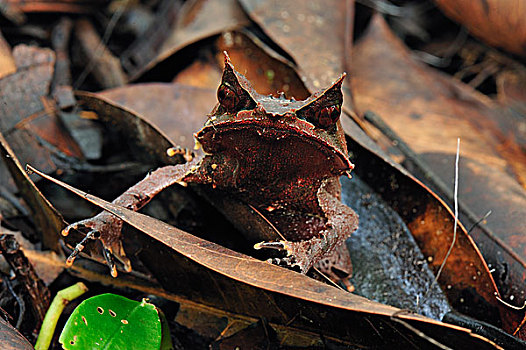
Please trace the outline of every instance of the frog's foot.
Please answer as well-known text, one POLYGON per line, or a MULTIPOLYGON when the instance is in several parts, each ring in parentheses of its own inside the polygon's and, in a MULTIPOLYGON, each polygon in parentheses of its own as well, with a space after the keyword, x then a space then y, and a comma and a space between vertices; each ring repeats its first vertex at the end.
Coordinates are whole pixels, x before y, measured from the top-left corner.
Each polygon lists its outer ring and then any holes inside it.
POLYGON ((101 241, 102 245, 102 252, 113 277, 117 277, 117 270, 114 257, 123 265, 123 269, 127 272, 132 271, 130 261, 126 256, 122 245, 121 232, 123 223, 120 219, 108 212, 103 212, 93 217, 77 222, 70 225, 63 229, 62 234, 66 237, 72 229, 87 234, 75 247, 73 251, 67 259, 66 264, 71 267, 78 254, 84 250, 86 243, 89 239, 97 239, 101 241))
POLYGON ((353 292, 355 290, 354 286, 350 283, 349 279, 352 275, 352 264, 349 253, 345 243, 342 243, 336 247, 332 253, 318 261, 314 266, 318 269, 318 271, 336 283, 341 282, 349 292, 353 292))
POLYGON ((336 283, 341 282, 346 288, 350 292, 354 291, 354 286, 348 281, 352 274, 352 265, 348 249, 344 243, 337 245, 329 255, 322 255, 324 251, 323 244, 325 243, 323 239, 314 238, 307 241, 292 242, 290 241, 264 242, 258 243, 254 245, 254 249, 274 249, 286 252, 286 256, 282 258, 274 258, 267 260, 279 266, 283 266, 295 269, 299 269, 301 273, 305 273, 313 266, 322 274, 336 283))
POLYGON ((185 162, 191 162, 195 157, 195 153, 189 149, 187 148, 183 148, 179 146, 175 146, 167 149, 166 152, 169 157, 172 157, 178 155, 182 156, 185 162))
POLYGON ((254 249, 273 249, 286 252, 286 256, 282 258, 277 258, 269 259, 269 261, 278 265, 288 267, 294 269, 299 269, 300 272, 304 274, 313 266, 316 256, 309 248, 313 247, 309 244, 305 241, 293 242, 295 241, 277 241, 275 242, 261 242, 254 245, 254 249))

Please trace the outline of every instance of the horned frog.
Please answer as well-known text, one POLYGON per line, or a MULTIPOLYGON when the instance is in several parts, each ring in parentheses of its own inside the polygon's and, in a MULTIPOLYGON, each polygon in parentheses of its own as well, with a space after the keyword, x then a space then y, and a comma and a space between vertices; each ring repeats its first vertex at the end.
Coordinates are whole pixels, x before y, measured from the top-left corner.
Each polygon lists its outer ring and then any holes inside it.
MULTIPOLYGON (((345 137, 339 120, 343 101, 341 87, 345 73, 326 89, 319 91, 302 101, 258 94, 245 77, 236 71, 225 52, 225 67, 217 94, 218 102, 204 127, 193 135, 205 154, 182 165, 172 165, 159 168, 112 202, 137 211, 166 187, 176 184, 188 186, 211 200, 236 225, 256 242, 254 248, 278 249, 285 253, 282 258, 273 258, 272 262, 306 273, 313 266, 335 281, 341 281, 351 290, 348 280, 353 270, 345 241, 358 226, 358 215, 340 201, 341 187, 338 177, 348 174, 354 166, 347 157, 345 137), (268 225, 254 225, 249 218, 257 213, 268 225), (278 239, 272 239, 269 230, 279 232, 278 239)), ((93 217, 70 225, 63 230, 65 236, 72 229, 88 232, 87 237, 100 239, 112 275, 117 276, 114 257, 122 263, 126 271, 131 271, 131 265, 122 246, 122 221, 108 212, 103 212, 93 217)), ((71 264, 84 245, 81 241, 67 262, 71 264)))

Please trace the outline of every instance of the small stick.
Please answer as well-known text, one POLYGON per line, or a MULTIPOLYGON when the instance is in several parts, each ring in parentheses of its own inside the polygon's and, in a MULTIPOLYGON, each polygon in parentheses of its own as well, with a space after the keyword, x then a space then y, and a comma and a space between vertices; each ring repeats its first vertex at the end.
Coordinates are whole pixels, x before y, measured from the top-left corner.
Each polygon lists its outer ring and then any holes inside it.
POLYGON ((455 168, 454 191, 454 222, 453 239, 449 248, 447 252, 433 281, 427 290, 422 299, 425 299, 430 291, 432 286, 437 282, 453 249, 457 239, 458 215, 458 186, 459 178, 458 174, 459 170, 459 164, 460 142, 460 138, 457 138, 457 145, 455 163, 455 168))
POLYGON ((105 38, 100 38, 91 22, 86 19, 79 19, 76 24, 75 33, 80 43, 83 53, 88 61, 84 70, 74 83, 74 89, 78 88, 84 81, 89 74, 93 71, 93 75, 97 82, 104 88, 111 88, 125 85, 127 80, 126 76, 121 66, 119 59, 114 56, 108 49, 105 44, 108 38, 116 23, 113 23, 121 17, 122 11, 116 11, 106 29, 105 38))

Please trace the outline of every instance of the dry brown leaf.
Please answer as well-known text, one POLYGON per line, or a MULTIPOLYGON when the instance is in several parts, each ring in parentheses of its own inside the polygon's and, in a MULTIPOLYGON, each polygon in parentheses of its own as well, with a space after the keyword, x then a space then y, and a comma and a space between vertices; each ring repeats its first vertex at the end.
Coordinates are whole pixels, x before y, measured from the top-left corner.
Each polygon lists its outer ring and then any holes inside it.
POLYGON ((526 18, 526 4, 521 0, 435 0, 440 9, 453 19, 463 25, 472 33, 490 45, 501 48, 518 55, 526 56, 526 23, 524 19, 526 18))
POLYGON ((353 2, 334 0, 321 2, 317 1, 285 1, 281 0, 263 1, 241 0, 240 2, 251 19, 259 25, 264 32, 288 54, 299 68, 298 72, 308 89, 312 92, 330 85, 344 70, 345 52, 351 33, 353 2))
POLYGON ((178 145, 193 150, 195 142, 192 135, 203 126, 207 119, 206 115, 214 108, 216 91, 214 90, 176 84, 160 83, 146 84, 128 85, 124 87, 105 91, 97 94, 114 103, 134 111, 148 121, 154 124, 178 145))
POLYGON ((0 332, 2 335, 0 339, 1 344, 3 349, 8 350, 30 350, 34 348, 29 341, 25 338, 12 326, 2 317, 0 320, 0 332))
MULTIPOLYGON (((222 66, 224 60, 222 51, 227 51, 233 63, 238 70, 244 74, 254 87, 261 94, 278 96, 278 92, 284 92, 286 97, 291 98, 293 97, 298 100, 308 98, 310 94, 294 68, 278 59, 274 51, 266 47, 261 41, 257 41, 257 39, 242 32, 229 32, 223 34, 218 40, 216 44, 219 52, 216 56, 216 61, 222 66), (273 53, 274 57, 269 54, 273 53)), ((328 84, 322 87, 328 87, 340 75, 336 75, 328 84)), ((217 81, 212 85, 217 86, 217 81)))
POLYGON ((29 162, 39 165, 48 171, 54 171, 58 167, 53 153, 62 153, 67 156, 82 158, 82 153, 78 145, 63 128, 56 114, 56 105, 54 100, 48 96, 54 69, 55 58, 52 50, 23 45, 19 45, 12 51, 17 67, 17 72, 7 76, 0 80, 0 112, 2 116, 0 120, 0 130, 23 164, 29 162), (53 147, 46 147, 47 143, 53 147))
POLYGON ((108 2, 107 0, 55 0, 7 0, 8 4, 15 6, 20 10, 27 13, 38 12, 48 12, 79 13, 92 13, 108 2))
POLYGON ((0 155, 16 184, 18 189, 31 211, 38 229, 42 235, 42 242, 45 248, 51 249, 57 252, 61 251, 58 240, 58 232, 66 226, 62 217, 41 193, 33 182, 29 177, 20 163, 10 146, 0 132, 0 155))
MULTIPOLYGON (((166 72, 174 69, 172 56, 181 50, 201 40, 215 36, 221 33, 245 26, 249 22, 236 0, 193 0, 185 3, 181 10, 181 14, 172 29, 172 33, 166 41, 160 51, 161 53, 151 62, 131 76, 131 80, 135 80, 144 75, 151 76, 166 76, 166 72)), ((173 76, 169 76, 166 80, 171 80, 173 76)))
POLYGON ((12 55, 10 46, 5 40, 0 31, 0 79, 12 73, 16 72, 16 65, 14 59, 12 55))

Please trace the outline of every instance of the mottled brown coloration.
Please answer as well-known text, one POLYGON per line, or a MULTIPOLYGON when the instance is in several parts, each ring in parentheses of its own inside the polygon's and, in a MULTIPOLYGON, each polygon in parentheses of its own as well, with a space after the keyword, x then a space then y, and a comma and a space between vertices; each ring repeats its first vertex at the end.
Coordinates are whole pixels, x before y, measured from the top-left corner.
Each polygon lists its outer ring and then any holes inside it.
MULTIPOLYGON (((183 165, 164 167, 159 169, 121 195, 113 202, 137 211, 163 189, 175 183, 189 185, 207 198, 228 197, 240 202, 260 213, 270 225, 282 235, 282 241, 257 243, 256 247, 284 250, 288 256, 273 261, 289 267, 295 267, 304 273, 321 260, 326 260, 318 267, 335 279, 348 278, 351 270, 348 252, 342 243, 356 229, 358 222, 357 215, 340 201, 340 186, 338 178, 352 170, 353 166, 347 158, 345 138, 338 120, 333 114, 331 124, 317 119, 321 111, 340 111, 343 100, 341 90, 342 76, 328 88, 315 93, 303 102, 260 95, 254 91, 247 79, 235 71, 225 53, 225 67, 218 93, 219 102, 213 111, 207 124, 195 136, 206 155, 183 165)), ((85 226, 98 231, 105 247, 129 268, 129 262, 122 251, 121 238, 122 222, 108 213, 102 213, 97 217, 72 225, 67 229, 85 226)), ((219 208, 235 225, 243 230, 256 230, 251 219, 242 218, 224 208, 219 208)), ((260 232, 250 233, 260 241, 269 236, 262 228, 260 232)))

